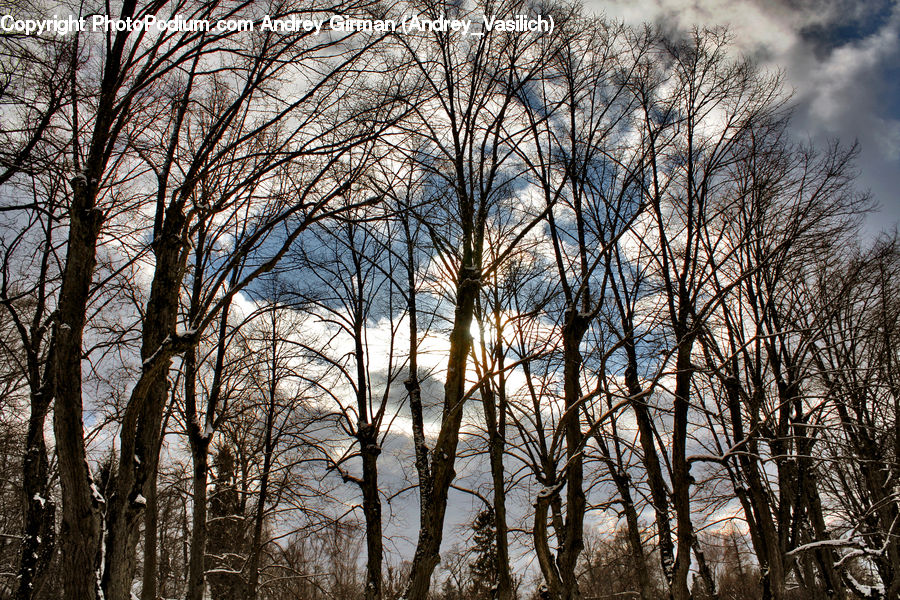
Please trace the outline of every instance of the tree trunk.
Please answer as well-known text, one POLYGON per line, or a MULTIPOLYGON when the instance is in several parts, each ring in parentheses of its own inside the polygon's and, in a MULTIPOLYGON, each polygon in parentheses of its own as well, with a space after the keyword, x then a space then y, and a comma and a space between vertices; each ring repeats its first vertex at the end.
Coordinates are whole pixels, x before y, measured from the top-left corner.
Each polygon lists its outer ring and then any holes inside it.
POLYGON ((616 450, 616 458, 613 460, 605 441, 599 431, 595 432, 594 436, 598 446, 602 452, 609 471, 620 497, 626 521, 628 540, 634 562, 634 571, 637 576, 641 600, 653 600, 653 594, 640 532, 638 513, 631 492, 631 485, 630 478, 623 465, 617 437, 618 435, 613 421, 613 433, 616 450))
POLYGON ((250 556, 247 569, 247 592, 246 597, 250 600, 257 600, 259 589, 260 566, 263 543, 262 538, 265 515, 265 505, 268 499, 268 488, 274 450, 273 435, 275 412, 277 374, 276 373, 276 340, 277 333, 273 321, 272 361, 271 366, 269 396, 266 416, 263 453, 264 452, 259 493, 255 513, 253 535, 250 548, 250 556))
POLYGON ((673 578, 672 593, 674 600, 690 600, 691 595, 688 586, 688 577, 691 561, 691 554, 694 538, 690 509, 690 488, 692 481, 690 474, 690 466, 686 459, 687 430, 691 381, 692 377, 691 356, 693 345, 693 337, 686 335, 679 340, 676 363, 672 450, 672 473, 673 501, 677 522, 677 550, 673 578))
POLYGON ((147 506, 144 518, 144 536, 143 569, 141 592, 141 600, 158 600, 158 502, 157 475, 155 471, 151 476, 151 480, 148 487, 147 506))
MULTIPOLYGON (((84 326, 103 215, 96 205, 100 184, 108 159, 108 150, 119 134, 112 126, 129 105, 117 103, 117 93, 122 83, 122 59, 129 32, 118 32, 108 47, 104 64, 94 124, 84 169, 80 171, 77 149, 74 155, 75 177, 71 180, 72 196, 69 214, 69 234, 65 264, 57 306, 58 320, 53 339, 55 358, 51 366, 54 370, 54 429, 63 501, 63 516, 59 539, 64 597, 88 600, 102 597, 100 586, 103 565, 102 530, 100 506, 104 501, 93 486, 84 444, 81 358, 84 326)), ((137 0, 124 0, 119 17, 126 19, 134 15, 137 0)), ((77 42, 73 54, 73 74, 77 51, 77 42)))
POLYGON ((186 598, 188 600, 202 600, 204 596, 205 560, 207 538, 208 534, 207 523, 207 490, 208 468, 208 452, 210 440, 199 431, 193 431, 194 427, 189 422, 189 431, 193 468, 192 489, 193 487, 191 546, 186 598))
MULTIPOLYGON (((732 441, 736 445, 746 441, 747 451, 738 453, 738 465, 743 478, 747 482, 748 492, 738 494, 742 500, 751 506, 744 508, 750 529, 755 552, 760 563, 760 569, 763 580, 764 597, 780 600, 785 596, 785 586, 784 551, 781 546, 777 529, 773 519, 769 499, 760 474, 757 445, 755 440, 747 440, 743 424, 739 387, 739 380, 734 376, 723 381, 728 400, 730 420, 732 425, 732 441)), ((750 409, 753 414, 758 413, 759 407, 751 405, 750 409)))
POLYGON ((668 495, 656 446, 653 425, 645 400, 647 395, 643 390, 637 375, 637 357, 630 317, 623 314, 623 324, 625 332, 625 347, 628 358, 628 363, 625 373, 625 381, 631 401, 631 406, 634 411, 639 432, 639 438, 656 520, 661 565, 668 588, 672 588, 674 573, 674 547, 669 518, 668 495))
POLYGON ((541 597, 555 599, 560 598, 562 586, 556 562, 553 557, 549 544, 548 520, 550 505, 557 492, 545 486, 538 494, 535 504, 534 528, 533 535, 535 551, 538 559, 538 563, 545 583, 541 597))
MULTIPOLYGON (((183 260, 180 238, 180 223, 170 223, 169 242, 157 250, 157 263, 143 327, 143 340, 141 354, 145 367, 133 391, 126 409, 120 436, 121 455, 114 493, 109 506, 109 523, 106 544, 106 566, 103 583, 106 600, 129 600, 136 567, 135 552, 150 482, 157 468, 164 408, 169 395, 167 376, 171 358, 171 349, 163 347, 174 337, 183 260)), ((181 221, 177 218, 166 221, 181 221)))
POLYGON ((582 364, 580 345, 590 323, 590 318, 578 312, 572 305, 566 312, 563 329, 565 414, 562 420, 565 431, 567 466, 565 474, 566 480, 566 515, 557 561, 561 583, 560 598, 564 600, 575 600, 580 598, 576 570, 578 558, 583 548, 583 528, 586 500, 583 488, 583 457, 584 435, 581 428, 580 411, 581 403, 580 371, 582 364))
POLYGON ((25 500, 24 506, 25 512, 19 571, 19 583, 16 595, 17 600, 30 600, 38 594, 47 568, 52 560, 55 548, 55 520, 56 506, 51 494, 48 477, 49 465, 44 433, 45 420, 49 409, 50 400, 43 387, 31 395, 30 411, 23 464, 23 485, 25 500))
MULTIPOLYGON (((481 398, 485 423, 488 436, 488 453, 493 492, 492 507, 494 518, 494 529, 496 579, 493 583, 492 596, 495 600, 511 600, 513 587, 509 563, 508 528, 506 518, 505 491, 505 471, 503 461, 505 449, 506 414, 507 409, 503 338, 502 333, 502 316, 499 309, 500 299, 496 286, 492 289, 494 310, 492 315, 496 334, 490 354, 494 356, 495 362, 493 367, 496 372, 496 394, 493 384, 494 379, 489 372, 488 349, 484 337, 483 316, 479 317, 480 343, 481 356, 485 366, 475 373, 480 380, 481 398)), ((481 304, 476 301, 476 310, 479 315, 483 315, 481 304)))
POLYGON ((99 587, 101 565, 101 505, 104 501, 94 487, 87 462, 83 433, 81 372, 82 343, 89 289, 95 265, 97 240, 101 223, 101 214, 94 206, 97 181, 77 176, 72 181, 73 190, 66 261, 58 303, 58 324, 54 332, 55 356, 54 365, 54 428, 63 504, 63 511, 59 540, 61 561, 60 570, 65 597, 89 600, 102 597, 99 587))
POLYGON ((698 570, 706 592, 711 600, 719 600, 719 595, 714 575, 707 562, 704 554, 695 535, 694 540, 694 553, 697 559, 698 565, 698 570))
POLYGON ((427 503, 422 499, 430 495, 431 478, 429 464, 429 450, 425 441, 423 409, 421 398, 421 389, 418 376, 417 357, 418 340, 416 291, 414 242, 409 222, 410 217, 408 206, 404 213, 403 224, 406 243, 407 265, 407 308, 409 323, 409 375, 404 384, 409 397, 415 454, 415 463, 420 490, 420 524, 427 520, 426 509, 427 503))
MULTIPOLYGON (((482 397, 488 434, 489 459, 493 488, 493 505, 495 524, 497 579, 494 600, 512 600, 512 581, 509 562, 508 533, 505 500, 505 473, 503 464, 504 438, 501 432, 502 424, 502 415, 497 415, 498 411, 493 393, 486 384, 483 388, 482 397)), ((505 413, 505 403, 501 401, 499 409, 505 413)), ((499 366, 502 375, 502 361, 499 366)))
POLYGON ((368 424, 366 432, 361 432, 360 439, 362 446, 362 476, 363 510, 366 522, 366 534, 367 554, 365 600, 380 600, 382 595, 382 565, 383 557, 382 522, 382 515, 378 484, 377 458, 381 451, 375 438, 374 426, 368 424))
POLYGON ((692 371, 691 362, 691 352, 693 348, 693 337, 683 336, 678 345, 678 351, 675 367, 675 399, 672 436, 672 494, 676 520, 678 527, 678 550, 675 556, 675 569, 672 584, 672 597, 676 600, 690 600, 691 594, 688 588, 688 572, 691 567, 691 549, 694 543, 694 528, 691 518, 691 479, 690 466, 687 461, 687 439, 688 411, 690 407, 690 391, 692 371))
POLYGON ((479 288, 479 270, 471 265, 471 256, 464 257, 457 287, 457 298, 453 329, 451 333, 441 430, 433 450, 431 465, 432 483, 426 494, 420 493, 424 516, 411 569, 410 579, 404 597, 408 600, 426 600, 432 573, 440 561, 439 553, 449 490, 455 475, 454 465, 464 404, 466 365, 472 342, 470 330, 474 314, 475 301, 479 288))

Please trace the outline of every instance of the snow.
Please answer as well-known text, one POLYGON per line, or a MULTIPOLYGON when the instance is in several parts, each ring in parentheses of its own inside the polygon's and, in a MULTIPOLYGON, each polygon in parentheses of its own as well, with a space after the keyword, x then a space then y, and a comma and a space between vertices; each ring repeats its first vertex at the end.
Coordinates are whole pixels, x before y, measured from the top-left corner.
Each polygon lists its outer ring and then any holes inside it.
POLYGON ((661 557, 662 567, 667 580, 671 580, 674 574, 674 564, 672 559, 669 555, 665 555, 661 557))
POLYGON ((105 505, 105 499, 97 487, 95 482, 91 481, 90 487, 92 498, 96 504, 101 505, 105 505))
POLYGON ((845 571, 845 579, 849 586, 861 597, 867 600, 881 600, 885 598, 885 588, 883 584, 867 585, 858 582, 851 573, 845 571))
POLYGON ((808 550, 823 547, 845 547, 849 546, 854 547, 858 547, 860 543, 850 537, 843 537, 845 538, 821 540, 799 546, 786 554, 786 556, 792 556, 808 550))
MULTIPOLYGON (((105 563, 106 551, 106 535, 100 535, 100 555, 99 566, 95 569, 97 597, 97 600, 105 600, 102 585, 102 567, 105 563)), ((92 490, 95 490, 94 485, 92 481, 92 490)))
POLYGON ((157 358, 162 350, 168 345, 172 343, 172 339, 171 336, 167 336, 162 342, 157 350, 152 353, 142 364, 145 369, 150 367, 157 358))
POLYGON ((566 481, 562 481, 553 486, 545 486, 541 488, 537 495, 537 499, 541 500, 554 497, 555 495, 559 493, 565 482, 566 481))

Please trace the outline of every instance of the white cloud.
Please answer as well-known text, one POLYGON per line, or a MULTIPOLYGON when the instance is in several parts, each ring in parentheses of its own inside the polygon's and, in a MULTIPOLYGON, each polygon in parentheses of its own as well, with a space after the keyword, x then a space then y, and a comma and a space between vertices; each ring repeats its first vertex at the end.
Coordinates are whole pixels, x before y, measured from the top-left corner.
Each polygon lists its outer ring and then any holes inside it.
POLYGON ((852 113, 860 116, 860 109, 865 108, 875 113, 877 98, 870 93, 872 85, 867 85, 879 72, 885 63, 895 57, 900 49, 900 13, 896 8, 892 19, 875 34, 860 41, 837 48, 820 64, 813 65, 808 77, 804 82, 804 93, 810 96, 810 113, 822 126, 832 130, 839 130, 843 118, 852 113))

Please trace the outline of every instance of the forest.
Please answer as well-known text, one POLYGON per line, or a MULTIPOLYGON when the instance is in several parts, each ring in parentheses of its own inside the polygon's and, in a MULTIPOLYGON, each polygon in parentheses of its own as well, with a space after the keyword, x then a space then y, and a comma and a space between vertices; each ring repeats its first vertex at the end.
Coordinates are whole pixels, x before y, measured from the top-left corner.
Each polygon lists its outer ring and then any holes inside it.
POLYGON ((217 28, 2 33, 0 47, 0 598, 99 600, 690 600, 897 600, 900 590, 900 245, 895 228, 876 233, 862 227, 877 201, 858 184, 858 147, 850 141, 815 142, 798 132, 785 74, 738 52, 728 29, 626 25, 562 0, 84 0, 79 3, 14 0, 2 8, 17 18, 48 16, 260 22, 264 19, 473 19, 472 32, 217 28), (553 21, 553 31, 478 30, 483 18, 515 19, 519 14, 553 21))

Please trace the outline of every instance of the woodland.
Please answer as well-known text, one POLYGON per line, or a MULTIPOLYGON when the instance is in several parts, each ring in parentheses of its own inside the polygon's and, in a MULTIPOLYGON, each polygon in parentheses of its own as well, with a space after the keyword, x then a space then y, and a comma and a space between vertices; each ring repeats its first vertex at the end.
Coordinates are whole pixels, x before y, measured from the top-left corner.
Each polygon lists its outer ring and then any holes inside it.
POLYGON ((727 29, 670 30, 661 25, 632 26, 595 16, 576 3, 521 0, 123 0, 76 3, 14 0, 3 5, 12 14, 203 20, 444 18, 552 16, 553 32, 237 30, 2 33, 0 47, 0 598, 112 600, 600 600, 884 600, 900 598, 900 252, 896 230, 872 234, 861 225, 877 204, 857 183, 857 146, 844 140, 815 143, 798 131, 784 74, 739 53, 727 29))

